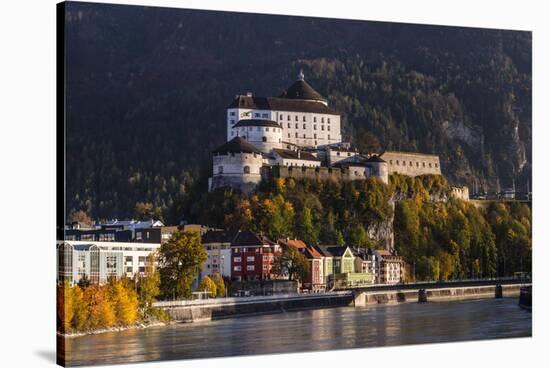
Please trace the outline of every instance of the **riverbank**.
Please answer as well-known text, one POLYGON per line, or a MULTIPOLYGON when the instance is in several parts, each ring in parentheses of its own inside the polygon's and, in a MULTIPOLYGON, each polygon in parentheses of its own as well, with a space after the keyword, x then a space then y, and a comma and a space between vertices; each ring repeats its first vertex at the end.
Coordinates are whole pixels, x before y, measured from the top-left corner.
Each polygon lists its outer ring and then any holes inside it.
POLYGON ((162 309, 175 321, 185 323, 200 322, 239 317, 250 315, 257 315, 314 309, 321 309, 347 306, 360 307, 375 304, 392 304, 422 302, 432 302, 491 298, 514 297, 519 297, 520 284, 512 284, 506 285, 494 284, 492 285, 460 286, 449 286, 435 285, 431 288, 406 288, 395 287, 390 290, 354 290, 313 294, 287 294, 271 296, 183 301, 159 302, 154 304, 154 307, 162 309))
POLYGON ((135 325, 127 326, 119 326, 102 329, 88 331, 69 333, 63 333, 57 332, 57 336, 65 338, 72 338, 85 336, 90 335, 95 335, 102 334, 110 332, 119 332, 138 329, 141 330, 153 327, 157 327, 166 326, 176 322, 167 322, 155 321, 157 322, 144 323, 140 323, 135 325))

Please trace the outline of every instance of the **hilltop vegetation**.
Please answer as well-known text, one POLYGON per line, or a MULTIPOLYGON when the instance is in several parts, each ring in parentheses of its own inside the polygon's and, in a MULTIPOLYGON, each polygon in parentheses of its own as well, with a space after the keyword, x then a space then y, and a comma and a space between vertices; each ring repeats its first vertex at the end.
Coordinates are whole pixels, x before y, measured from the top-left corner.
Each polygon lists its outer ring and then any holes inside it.
POLYGON ((520 203, 493 203, 485 209, 476 207, 471 203, 449 197, 450 186, 444 177, 432 175, 413 177, 391 174, 388 186, 374 178, 343 183, 305 179, 282 178, 263 183, 254 193, 246 194, 230 189, 221 189, 211 193, 191 194, 173 207, 175 211, 194 221, 216 227, 234 230, 251 230, 265 234, 272 239, 288 237, 301 239, 310 244, 333 244, 377 248, 384 248, 385 244, 375 235, 381 224, 388 224, 394 233, 396 250, 415 271, 417 279, 430 280, 511 275, 515 272, 531 270, 531 210, 527 205, 520 203))
POLYGON ((170 210, 179 197, 206 190, 206 179, 211 171, 211 150, 225 141, 225 106, 239 93, 253 91, 255 95, 277 95, 292 83, 300 67, 304 68, 306 80, 328 99, 331 107, 342 113, 342 135, 363 150, 401 149, 440 154, 443 172, 453 184, 465 184, 492 191, 511 186, 513 178, 519 190, 524 190, 531 175, 531 33, 521 32, 306 18, 77 3, 68 3, 67 8, 67 140, 66 144, 67 212, 83 210, 93 219, 132 217, 137 202, 149 205, 167 219, 175 220, 170 210))

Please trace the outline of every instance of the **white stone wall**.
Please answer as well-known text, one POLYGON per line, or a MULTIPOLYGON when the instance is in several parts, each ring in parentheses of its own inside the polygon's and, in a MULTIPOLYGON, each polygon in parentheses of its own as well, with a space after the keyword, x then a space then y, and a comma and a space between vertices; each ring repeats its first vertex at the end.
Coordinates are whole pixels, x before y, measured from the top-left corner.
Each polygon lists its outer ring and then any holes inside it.
POLYGON ((239 136, 244 138, 253 145, 263 152, 267 153, 276 148, 282 148, 282 129, 275 127, 249 126, 241 127, 232 128, 232 138, 239 136))
POLYGON ((302 166, 309 167, 320 167, 320 161, 303 160, 295 159, 289 159, 283 158, 277 155, 275 160, 275 164, 282 166, 291 166, 304 167, 302 166))
POLYGON ((237 108, 227 109, 227 139, 228 141, 235 137, 232 127, 241 119, 267 119, 275 121, 282 125, 282 141, 288 142, 302 146, 317 146, 342 142, 341 133, 341 121, 339 115, 322 114, 314 113, 266 110, 257 110, 237 108))
POLYGON ((439 157, 435 155, 417 153, 403 152, 387 151, 382 154, 381 157, 388 165, 388 174, 397 173, 410 176, 415 176, 428 174, 441 175, 441 171, 439 157))
POLYGON ((329 166, 331 166, 338 162, 348 158, 356 156, 358 153, 353 151, 341 151, 335 150, 328 148, 326 151, 326 159, 329 166))
POLYGON ((387 163, 379 162, 381 163, 372 162, 368 164, 371 166, 367 168, 367 176, 372 177, 370 176, 376 177, 383 181, 386 184, 388 184, 388 167, 387 163))

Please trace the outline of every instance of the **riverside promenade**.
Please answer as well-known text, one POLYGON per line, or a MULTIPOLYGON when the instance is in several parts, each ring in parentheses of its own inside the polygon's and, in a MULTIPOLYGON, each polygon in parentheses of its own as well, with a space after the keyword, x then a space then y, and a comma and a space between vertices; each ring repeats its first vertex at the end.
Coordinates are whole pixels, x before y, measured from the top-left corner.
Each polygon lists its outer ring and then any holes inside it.
POLYGON ((175 322, 196 322, 237 317, 258 314, 282 313, 290 311, 348 306, 359 307, 374 304, 386 304, 414 302, 430 302, 489 298, 518 297, 522 286, 530 285, 530 280, 520 280, 515 278, 461 280, 446 282, 428 282, 391 285, 374 285, 314 294, 283 294, 268 296, 260 296, 194 300, 163 301, 154 303, 153 307, 165 310, 175 322))

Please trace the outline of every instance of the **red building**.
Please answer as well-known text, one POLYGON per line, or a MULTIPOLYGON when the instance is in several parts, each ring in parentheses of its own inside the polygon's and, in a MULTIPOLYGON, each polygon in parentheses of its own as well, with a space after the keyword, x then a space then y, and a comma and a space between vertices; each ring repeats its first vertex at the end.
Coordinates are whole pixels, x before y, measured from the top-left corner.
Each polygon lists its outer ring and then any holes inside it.
POLYGON ((247 231, 239 231, 232 241, 231 246, 231 278, 237 281, 271 279, 272 277, 271 272, 273 260, 276 254, 280 252, 280 246, 262 235, 247 231))
POLYGON ((283 249, 290 246, 295 248, 306 257, 310 265, 310 271, 306 279, 302 281, 302 287, 314 291, 320 291, 325 289, 325 282, 323 272, 322 255, 313 247, 307 245, 301 240, 293 239, 280 239, 278 242, 283 249))

